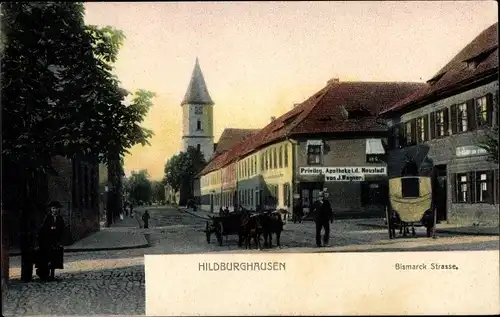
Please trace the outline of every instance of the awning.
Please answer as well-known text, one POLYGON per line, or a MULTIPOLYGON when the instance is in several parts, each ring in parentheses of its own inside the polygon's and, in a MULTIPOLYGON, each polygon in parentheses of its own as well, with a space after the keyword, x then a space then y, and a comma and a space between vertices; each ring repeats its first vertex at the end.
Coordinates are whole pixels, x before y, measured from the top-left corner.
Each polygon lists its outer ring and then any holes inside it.
POLYGON ((380 139, 366 139, 366 154, 369 155, 381 154, 385 154, 384 145, 383 147, 382 140, 380 139))

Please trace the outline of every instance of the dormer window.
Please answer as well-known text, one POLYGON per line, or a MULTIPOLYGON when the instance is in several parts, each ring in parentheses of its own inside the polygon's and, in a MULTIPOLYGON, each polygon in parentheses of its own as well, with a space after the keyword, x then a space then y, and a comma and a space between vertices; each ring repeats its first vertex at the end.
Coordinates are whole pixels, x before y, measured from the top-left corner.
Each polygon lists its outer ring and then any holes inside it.
POLYGON ((441 73, 428 80, 427 82, 429 85, 433 85, 441 79, 445 74, 445 72, 443 73, 441 73))
POLYGON ((470 70, 474 70, 483 62, 496 50, 498 46, 495 45, 495 46, 467 59, 462 62, 466 63, 466 67, 470 70))
POLYGON ((202 128, 201 121, 199 120, 197 120, 197 130, 202 130, 202 128))
POLYGON ((342 116, 343 116, 345 120, 359 119, 365 117, 370 116, 370 112, 363 108, 364 107, 359 107, 348 109, 342 105, 341 110, 342 116))

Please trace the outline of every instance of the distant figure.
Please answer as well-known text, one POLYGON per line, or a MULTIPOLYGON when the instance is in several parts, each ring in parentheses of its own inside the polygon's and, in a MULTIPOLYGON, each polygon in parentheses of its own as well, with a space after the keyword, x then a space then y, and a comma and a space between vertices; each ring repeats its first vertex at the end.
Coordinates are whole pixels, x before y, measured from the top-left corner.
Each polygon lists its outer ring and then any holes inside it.
POLYGON ((296 223, 297 221, 300 223, 302 222, 303 214, 303 208, 301 200, 298 200, 297 204, 293 207, 293 223, 296 223))
POLYGON ((129 215, 132 219, 134 217, 133 212, 133 204, 131 201, 129 204, 129 215))
POLYGON ((224 210, 222 206, 220 206, 219 213, 220 216, 223 216, 224 212, 224 210))
POLYGON ((229 215, 229 210, 227 206, 226 206, 224 211, 224 215, 227 216, 229 215))
POLYGON ((329 222, 332 223, 333 221, 333 212, 329 201, 325 198, 325 194, 321 191, 319 201, 315 202, 313 213, 316 226, 316 243, 317 247, 322 247, 321 240, 321 231, 324 227, 323 245, 327 245, 329 240, 330 228, 329 222))
POLYGON ((149 222, 150 216, 147 209, 146 211, 145 209, 144 215, 143 213, 142 219, 144 223, 144 228, 146 228, 146 230, 149 226, 149 222))
POLYGON ((46 280, 48 279, 53 280, 55 276, 55 269, 63 269, 63 253, 62 240, 65 226, 63 218, 59 215, 59 211, 62 206, 59 202, 56 201, 49 204, 50 211, 45 218, 39 233, 39 253, 36 265, 37 267, 37 274, 41 279, 46 280))

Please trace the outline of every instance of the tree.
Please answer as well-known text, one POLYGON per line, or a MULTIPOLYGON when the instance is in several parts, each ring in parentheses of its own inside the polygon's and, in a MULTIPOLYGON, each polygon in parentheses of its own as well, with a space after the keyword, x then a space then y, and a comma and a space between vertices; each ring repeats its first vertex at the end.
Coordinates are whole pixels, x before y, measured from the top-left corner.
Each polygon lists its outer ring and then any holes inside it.
POLYGON ((85 26, 83 2, 11 2, 2 4, 1 13, 0 55, 2 66, 1 92, 3 116, 2 139, 3 181, 10 184, 1 188, 6 209, 13 211, 23 209, 32 210, 31 205, 44 199, 37 196, 38 184, 48 173, 57 173, 52 167, 52 158, 59 155, 75 160, 107 163, 110 176, 111 190, 108 199, 108 210, 112 212, 108 220, 117 216, 120 207, 122 166, 119 162, 134 144, 147 145, 152 132, 140 126, 152 103, 153 93, 143 90, 136 92, 130 102, 125 102, 128 92, 121 88, 118 80, 113 73, 113 66, 124 38, 123 32, 107 27, 85 26))
MULTIPOLYGON (((186 194, 181 196, 192 196, 193 179, 203 168, 206 164, 202 153, 197 149, 189 146, 186 152, 180 152, 179 154, 175 155, 168 160, 165 166, 164 172, 165 172, 164 182, 172 187, 175 192, 180 191, 186 194)), ((179 202, 181 205, 183 202, 179 202)))
POLYGON ((147 170, 141 170, 137 172, 132 171, 131 176, 128 181, 130 199, 135 202, 141 202, 148 203, 152 201, 153 195, 153 190, 151 181, 149 179, 149 175, 147 170))
POLYGON ((165 194, 165 188, 163 183, 159 181, 154 181, 153 183, 152 181, 153 193, 153 200, 157 202, 165 202, 166 199, 165 194))
POLYGON ((479 146, 484 149, 488 152, 489 160, 497 164, 499 163, 499 128, 500 127, 496 126, 485 131, 485 135, 480 141, 479 146))

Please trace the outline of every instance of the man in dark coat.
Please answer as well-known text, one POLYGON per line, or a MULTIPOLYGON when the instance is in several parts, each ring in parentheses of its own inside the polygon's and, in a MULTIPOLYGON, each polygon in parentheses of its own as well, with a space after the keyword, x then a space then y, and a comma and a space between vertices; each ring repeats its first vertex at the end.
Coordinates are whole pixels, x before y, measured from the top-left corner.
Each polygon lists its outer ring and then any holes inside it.
POLYGON ((63 269, 63 251, 62 242, 65 225, 63 220, 59 213, 61 206, 60 202, 51 202, 49 205, 50 211, 46 216, 40 229, 38 238, 39 244, 39 253, 37 261, 37 274, 40 278, 45 280, 48 279, 53 280, 55 276, 55 269, 63 269))
POLYGON ((143 213, 142 219, 144 223, 144 228, 149 228, 149 222, 150 216, 148 210, 145 210, 144 215, 143 213))
POLYGON ((322 247, 321 240, 321 231, 324 227, 323 245, 327 245, 329 240, 330 228, 329 222, 333 222, 333 212, 330 203, 323 192, 320 193, 320 198, 314 205, 314 218, 316 226, 316 243, 317 247, 322 247))

